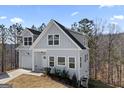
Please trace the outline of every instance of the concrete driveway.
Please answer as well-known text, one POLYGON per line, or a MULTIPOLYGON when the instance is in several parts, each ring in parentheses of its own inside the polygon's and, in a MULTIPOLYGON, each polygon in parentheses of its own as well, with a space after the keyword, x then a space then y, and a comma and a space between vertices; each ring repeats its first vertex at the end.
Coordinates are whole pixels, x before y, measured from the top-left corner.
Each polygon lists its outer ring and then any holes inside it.
POLYGON ((4 84, 17 77, 23 74, 28 74, 32 75, 39 76, 43 75, 43 73, 39 73, 31 72, 31 70, 20 69, 16 69, 18 70, 15 70, 8 72, 5 73, 0 75, 0 84, 4 84))

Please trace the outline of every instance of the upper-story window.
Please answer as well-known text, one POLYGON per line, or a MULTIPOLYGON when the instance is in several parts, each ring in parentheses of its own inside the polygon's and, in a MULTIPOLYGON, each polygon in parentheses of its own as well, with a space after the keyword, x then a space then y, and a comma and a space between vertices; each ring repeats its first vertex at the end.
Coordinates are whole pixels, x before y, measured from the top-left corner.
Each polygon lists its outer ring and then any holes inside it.
POLYGON ((80 57, 80 69, 82 66, 82 57, 80 57))
POLYGON ((48 35, 48 45, 59 45, 59 35, 48 35))
POLYGON ((24 45, 32 45, 32 37, 24 37, 24 45))
POLYGON ((53 35, 48 35, 48 45, 53 45, 53 35))
POLYGON ((87 62, 88 58, 88 54, 85 54, 85 58, 84 61, 87 62))
POLYGON ((54 35, 54 45, 59 45, 59 35, 54 35))

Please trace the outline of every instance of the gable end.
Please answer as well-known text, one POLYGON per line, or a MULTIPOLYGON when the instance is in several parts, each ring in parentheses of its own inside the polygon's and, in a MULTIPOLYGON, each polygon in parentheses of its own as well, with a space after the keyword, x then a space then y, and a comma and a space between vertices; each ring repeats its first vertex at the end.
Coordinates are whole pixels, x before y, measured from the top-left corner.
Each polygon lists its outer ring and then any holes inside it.
POLYGON ((72 35, 69 31, 69 30, 59 23, 54 20, 55 23, 68 35, 81 49, 86 49, 86 47, 85 47, 72 35))

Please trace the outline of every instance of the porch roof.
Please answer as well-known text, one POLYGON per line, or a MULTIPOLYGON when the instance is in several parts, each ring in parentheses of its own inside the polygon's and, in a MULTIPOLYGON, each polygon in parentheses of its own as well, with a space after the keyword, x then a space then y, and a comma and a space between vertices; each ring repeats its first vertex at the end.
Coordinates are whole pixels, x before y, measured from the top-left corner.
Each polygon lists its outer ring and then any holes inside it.
POLYGON ((48 51, 45 49, 35 49, 32 51, 37 52, 42 52, 40 53, 44 52, 43 53, 48 51))

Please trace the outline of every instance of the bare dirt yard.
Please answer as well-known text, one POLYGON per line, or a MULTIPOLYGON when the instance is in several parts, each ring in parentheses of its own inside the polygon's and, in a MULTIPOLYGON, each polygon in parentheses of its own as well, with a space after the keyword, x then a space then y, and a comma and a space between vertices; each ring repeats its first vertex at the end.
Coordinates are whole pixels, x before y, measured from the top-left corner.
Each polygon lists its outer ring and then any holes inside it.
POLYGON ((43 76, 37 76, 24 74, 22 75, 21 75, 10 81, 5 84, 10 84, 11 85, 15 88, 65 88, 70 87, 66 85, 54 80, 47 76, 41 75, 43 76))

